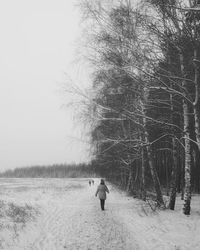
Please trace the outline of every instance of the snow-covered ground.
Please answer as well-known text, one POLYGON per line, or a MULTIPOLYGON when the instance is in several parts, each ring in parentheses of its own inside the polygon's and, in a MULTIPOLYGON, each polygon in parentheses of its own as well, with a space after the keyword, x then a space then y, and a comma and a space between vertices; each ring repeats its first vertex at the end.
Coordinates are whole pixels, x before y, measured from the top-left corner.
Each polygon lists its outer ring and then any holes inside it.
POLYGON ((99 179, 95 179, 95 185, 90 187, 88 184, 88 179, 0 179, 0 249, 9 250, 59 250, 63 249, 74 250, 94 250, 98 249, 131 250, 200 250, 200 197, 195 195, 192 199, 192 209, 190 217, 182 214, 182 201, 178 199, 175 211, 157 211, 153 212, 148 204, 136 199, 126 196, 124 193, 117 190, 108 183, 110 193, 106 202, 106 211, 100 211, 99 200, 94 196, 99 179))

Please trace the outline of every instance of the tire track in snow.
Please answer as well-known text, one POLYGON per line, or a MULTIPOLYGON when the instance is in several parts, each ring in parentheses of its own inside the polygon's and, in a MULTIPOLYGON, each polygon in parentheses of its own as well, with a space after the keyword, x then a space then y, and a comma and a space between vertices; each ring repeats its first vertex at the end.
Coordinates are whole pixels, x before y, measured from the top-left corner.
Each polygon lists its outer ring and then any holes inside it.
POLYGON ((59 200, 59 199, 53 202, 49 202, 47 207, 44 209, 43 214, 43 218, 40 223, 39 227, 39 231, 41 232, 39 236, 35 241, 35 243, 36 249, 41 250, 41 249, 48 250, 53 249, 51 250, 60 249, 64 249, 65 238, 66 236, 66 231, 67 225, 71 224, 70 223, 71 217, 73 218, 77 208, 80 207, 76 203, 76 201, 74 205, 69 206, 69 203, 73 203, 74 201, 65 202, 67 201, 65 200, 59 200))

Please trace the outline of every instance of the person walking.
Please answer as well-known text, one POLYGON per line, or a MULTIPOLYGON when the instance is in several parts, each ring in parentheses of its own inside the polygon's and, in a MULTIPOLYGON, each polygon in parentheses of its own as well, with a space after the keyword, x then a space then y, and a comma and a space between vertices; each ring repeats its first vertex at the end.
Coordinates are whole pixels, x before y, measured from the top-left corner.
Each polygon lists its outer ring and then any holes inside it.
POLYGON ((104 180, 102 179, 101 178, 100 184, 97 188, 97 190, 95 194, 95 196, 99 195, 98 196, 100 200, 101 211, 102 210, 104 210, 105 203, 106 197, 106 192, 109 193, 109 191, 106 185, 105 184, 104 180))

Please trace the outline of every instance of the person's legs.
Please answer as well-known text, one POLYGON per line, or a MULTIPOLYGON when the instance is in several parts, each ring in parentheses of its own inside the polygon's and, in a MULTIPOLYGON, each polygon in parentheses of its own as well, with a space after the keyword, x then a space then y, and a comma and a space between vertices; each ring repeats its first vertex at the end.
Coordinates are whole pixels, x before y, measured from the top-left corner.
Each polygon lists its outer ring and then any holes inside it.
POLYGON ((105 200, 104 199, 100 199, 101 207, 102 210, 104 210, 105 200))
POLYGON ((106 210, 104 209, 105 203, 105 199, 103 199, 103 210, 106 210))

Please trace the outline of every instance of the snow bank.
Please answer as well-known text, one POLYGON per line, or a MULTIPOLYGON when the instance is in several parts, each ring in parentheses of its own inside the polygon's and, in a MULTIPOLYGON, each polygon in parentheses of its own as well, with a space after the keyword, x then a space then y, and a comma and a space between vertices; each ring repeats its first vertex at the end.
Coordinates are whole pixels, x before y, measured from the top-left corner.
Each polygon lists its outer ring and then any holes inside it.
POLYGON ((183 202, 178 196, 176 204, 175 211, 169 210, 159 210, 153 211, 148 204, 140 200, 135 199, 128 197, 124 194, 120 194, 115 191, 112 200, 112 208, 115 213, 120 219, 128 228, 128 230, 135 239, 137 239, 140 249, 151 250, 174 250, 172 249, 181 250, 200 250, 200 210, 199 212, 200 204, 200 196, 195 195, 192 199, 192 208, 190 216, 185 216, 182 212, 183 202), (119 209, 115 209, 116 206, 119 209))

